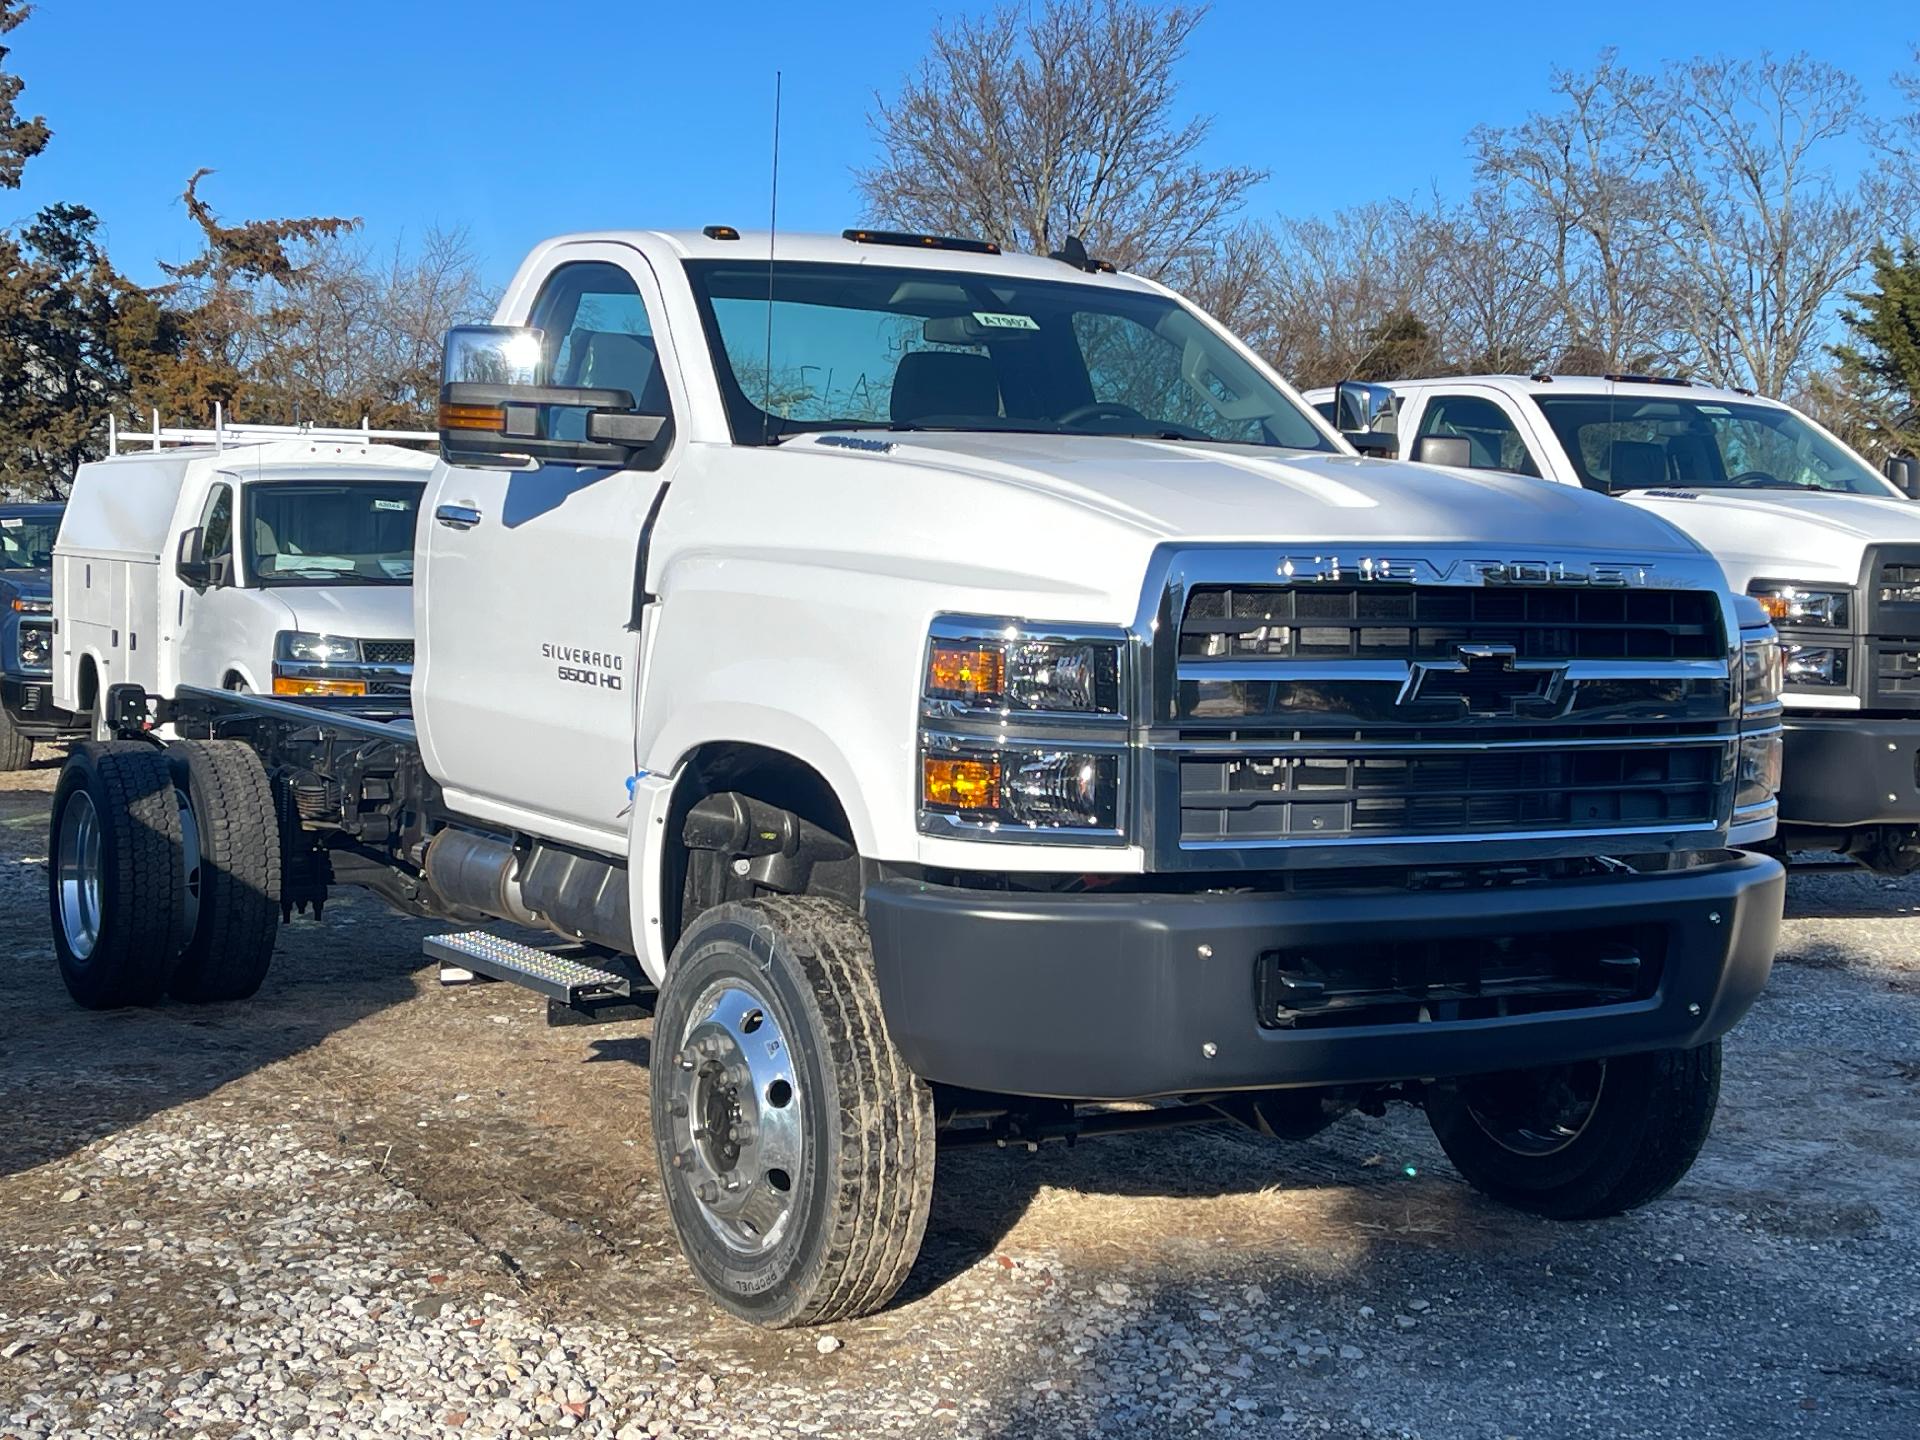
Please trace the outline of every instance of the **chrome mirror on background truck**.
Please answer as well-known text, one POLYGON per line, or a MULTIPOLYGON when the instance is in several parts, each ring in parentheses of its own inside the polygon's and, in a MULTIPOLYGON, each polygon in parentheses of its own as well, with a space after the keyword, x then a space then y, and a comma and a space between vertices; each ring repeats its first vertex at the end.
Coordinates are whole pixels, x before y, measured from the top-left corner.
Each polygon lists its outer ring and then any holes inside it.
POLYGON ((1344 438, 1365 456, 1391 457, 1397 452, 1398 444, 1394 424, 1396 401, 1394 393, 1388 386, 1347 379, 1335 387, 1333 420, 1344 438))
POLYGON ((659 440, 667 422, 664 416, 637 414, 634 394, 624 389, 546 384, 549 362, 543 332, 537 328, 487 325, 457 327, 447 332, 438 423, 443 458, 452 464, 518 468, 547 461, 588 466, 621 466, 659 440))

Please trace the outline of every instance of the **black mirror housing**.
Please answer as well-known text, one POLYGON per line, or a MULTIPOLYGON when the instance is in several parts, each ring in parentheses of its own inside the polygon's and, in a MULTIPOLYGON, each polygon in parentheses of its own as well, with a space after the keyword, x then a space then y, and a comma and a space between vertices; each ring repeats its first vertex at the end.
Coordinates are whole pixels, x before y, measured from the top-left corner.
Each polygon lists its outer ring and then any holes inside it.
POLYGON ((1397 436, 1381 431, 1357 431, 1346 433, 1344 437, 1364 456, 1379 458, 1393 458, 1398 452, 1397 436))
POLYGON ((1472 454, 1470 443, 1465 437, 1426 435, 1416 441, 1411 458, 1418 463, 1461 468, 1471 468, 1472 454))
POLYGON ((204 530, 197 526, 182 532, 177 543, 175 569, 178 578, 197 589, 204 589, 214 582, 212 567, 205 556, 204 543, 204 530))
POLYGON ((1920 460, 1910 456, 1902 457, 1890 457, 1884 462, 1883 472, 1887 479, 1910 498, 1920 499, 1920 460))

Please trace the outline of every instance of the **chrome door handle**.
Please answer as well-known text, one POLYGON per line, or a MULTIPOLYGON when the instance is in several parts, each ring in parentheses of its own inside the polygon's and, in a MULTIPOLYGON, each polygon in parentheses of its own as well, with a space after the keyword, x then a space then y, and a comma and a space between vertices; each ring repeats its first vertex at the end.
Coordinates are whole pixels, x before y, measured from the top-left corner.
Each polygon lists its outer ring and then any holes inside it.
POLYGON ((460 504, 441 504, 436 508, 435 519, 441 525, 460 530, 468 530, 478 525, 483 517, 478 507, 460 504))

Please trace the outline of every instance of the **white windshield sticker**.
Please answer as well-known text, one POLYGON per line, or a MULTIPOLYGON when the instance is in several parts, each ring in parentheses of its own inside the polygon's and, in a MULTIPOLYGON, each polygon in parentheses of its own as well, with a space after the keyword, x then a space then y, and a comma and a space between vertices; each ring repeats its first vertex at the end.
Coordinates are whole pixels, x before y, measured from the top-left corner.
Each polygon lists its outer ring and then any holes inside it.
POLYGON ((1702 403, 1695 406, 1699 413, 1715 415, 1727 415, 1731 413, 1727 407, 1702 403))
POLYGON ((1041 327, 1030 317, 1022 314, 987 312, 973 312, 973 319, 983 327, 1031 331, 1038 331, 1041 327))
POLYGON ((25 523, 23 517, 0 518, 0 528, 11 529, 21 528, 25 523))
POLYGON ((380 499, 374 499, 373 506, 376 510, 405 512, 410 508, 408 502, 402 500, 380 499))

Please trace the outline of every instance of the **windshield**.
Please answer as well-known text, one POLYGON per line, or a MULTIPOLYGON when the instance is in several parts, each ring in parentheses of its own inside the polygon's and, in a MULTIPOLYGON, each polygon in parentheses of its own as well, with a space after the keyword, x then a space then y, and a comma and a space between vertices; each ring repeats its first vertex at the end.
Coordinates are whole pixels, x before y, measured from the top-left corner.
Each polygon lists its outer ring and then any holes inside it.
POLYGON ((60 516, 58 511, 24 516, 0 516, 0 571, 46 570, 51 567, 53 549, 59 528, 60 516))
POLYGON ((1774 406, 1697 399, 1570 395, 1534 397, 1586 487, 1608 492, 1658 487, 1784 489, 1892 496, 1898 493, 1844 446, 1822 434, 1795 412, 1774 406))
POLYGON ((1114 286, 1031 280, 974 272, 795 263, 768 265, 729 261, 686 264, 717 361, 734 439, 741 444, 775 443, 794 432, 857 428, 1134 436, 1338 451, 1301 409, 1195 315, 1170 299, 1114 286))
POLYGON ((302 482, 255 483, 246 488, 246 536, 251 558, 250 572, 259 585, 408 584, 412 578, 415 524, 424 484, 416 481, 302 482))

